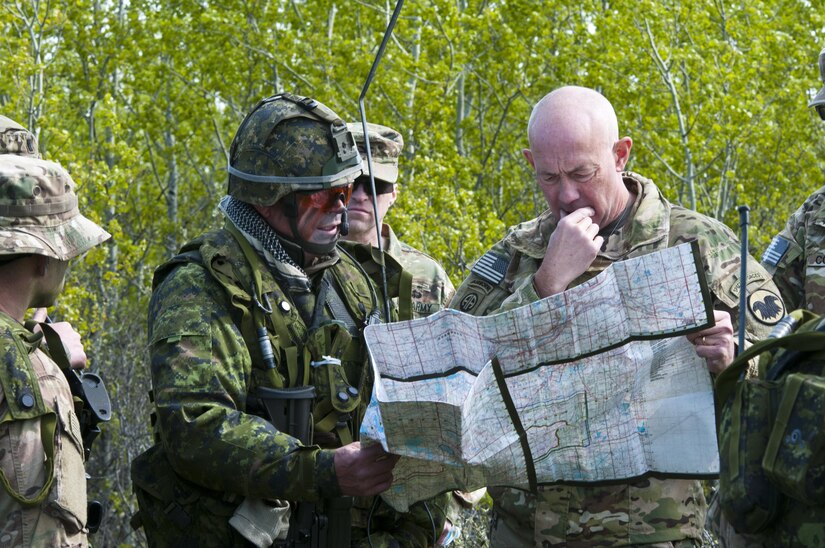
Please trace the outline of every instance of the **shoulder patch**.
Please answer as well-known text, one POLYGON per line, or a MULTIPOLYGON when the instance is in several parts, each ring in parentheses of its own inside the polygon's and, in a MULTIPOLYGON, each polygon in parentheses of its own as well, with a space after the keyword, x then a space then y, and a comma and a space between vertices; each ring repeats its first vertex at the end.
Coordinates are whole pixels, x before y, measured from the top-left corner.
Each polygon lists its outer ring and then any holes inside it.
POLYGON ((497 286, 504 278, 509 262, 508 257, 491 252, 487 252, 479 259, 471 269, 472 272, 484 280, 497 286))
POLYGON ((779 322, 785 315, 785 310, 783 302, 779 296, 772 292, 764 289, 758 289, 748 296, 748 307, 755 318, 760 322, 767 325, 773 325, 779 322))
POLYGON ((762 262, 771 266, 777 266, 788 250, 790 246, 791 242, 779 235, 776 235, 773 239, 763 255, 761 260, 762 262))

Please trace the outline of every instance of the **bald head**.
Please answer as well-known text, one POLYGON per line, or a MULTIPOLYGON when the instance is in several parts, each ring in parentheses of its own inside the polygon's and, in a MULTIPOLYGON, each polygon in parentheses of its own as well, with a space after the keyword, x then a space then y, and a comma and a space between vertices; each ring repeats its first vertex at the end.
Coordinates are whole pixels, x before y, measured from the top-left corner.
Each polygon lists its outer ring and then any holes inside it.
POLYGON ((623 212, 630 195, 623 182, 622 175, 632 143, 629 137, 619 138, 617 118, 612 106, 606 98, 594 90, 575 86, 567 86, 553 91, 541 99, 534 107, 528 125, 529 148, 523 153, 535 171, 537 182, 557 220, 579 209, 589 208, 595 211, 592 221, 600 226, 607 226, 623 212))
POLYGON ((619 139, 617 118, 613 107, 603 95, 589 88, 574 86, 567 86, 555 90, 547 94, 534 106, 528 125, 528 138, 532 149, 540 139, 550 134, 565 134, 561 136, 571 138, 586 138, 603 143, 607 143, 611 146, 619 139))

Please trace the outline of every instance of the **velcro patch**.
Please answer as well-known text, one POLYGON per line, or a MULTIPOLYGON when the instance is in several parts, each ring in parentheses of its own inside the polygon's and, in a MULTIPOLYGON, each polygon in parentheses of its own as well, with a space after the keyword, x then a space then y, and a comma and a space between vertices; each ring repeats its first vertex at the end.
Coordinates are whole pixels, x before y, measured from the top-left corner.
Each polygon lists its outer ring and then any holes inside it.
POLYGON ((488 282, 497 285, 504 279, 509 262, 509 257, 500 255, 491 252, 487 252, 476 262, 471 271, 478 276, 488 282))
POLYGON ((777 266, 786 253, 790 246, 790 241, 781 236, 777 235, 773 239, 768 247, 765 251, 762 257, 762 262, 771 266, 777 266))
POLYGON ((764 289, 759 289, 748 296, 748 307, 755 318, 760 322, 767 325, 773 325, 779 322, 785 315, 785 310, 784 305, 780 297, 772 292, 764 289))

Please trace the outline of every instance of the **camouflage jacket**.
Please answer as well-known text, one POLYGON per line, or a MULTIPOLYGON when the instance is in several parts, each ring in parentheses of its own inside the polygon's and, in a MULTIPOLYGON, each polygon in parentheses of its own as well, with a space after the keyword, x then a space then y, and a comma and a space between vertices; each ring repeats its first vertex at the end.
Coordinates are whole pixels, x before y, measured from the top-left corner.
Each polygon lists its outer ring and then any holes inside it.
MULTIPOLYGON (((537 495, 507 488, 491 488, 495 514, 491 541, 493 545, 521 546, 566 543, 570 546, 614 546, 675 541, 701 538, 707 507, 700 482, 695 480, 665 480, 649 477, 626 484, 581 486, 553 485, 541 487, 537 495)), ((593 277, 614 262, 646 254, 692 240, 698 241, 715 308, 728 311, 736 324, 739 295, 739 243, 732 231, 721 223, 692 211, 670 204, 651 181, 633 173, 625 173, 624 183, 636 196, 631 218, 611 236, 588 270, 570 285, 576 286, 593 277)), ((555 227, 555 220, 548 210, 537 218, 510 229, 507 235, 474 265, 471 274, 458 289, 451 306, 475 315, 487 315, 539 300, 533 284, 533 276, 543 260, 549 238, 555 227)), ((752 341, 764 337, 785 313, 769 275, 754 260, 749 258, 748 287, 751 296, 747 319, 747 335, 752 341), (761 311, 766 299, 779 310, 761 311)))
POLYGON ((79 420, 75 413, 72 395, 65 377, 55 362, 41 348, 42 334, 33 334, 12 318, 0 311, 0 453, 0 472, 7 481, 8 488, 0 487, 0 543, 4 546, 86 546, 87 499, 82 439, 79 420), (35 503, 22 505, 21 499, 35 503))
MULTIPOLYGON (((428 255, 413 247, 399 241, 391 227, 385 223, 382 228, 382 235, 386 244, 385 251, 406 274, 402 274, 393 270, 393 264, 388 265, 388 281, 391 285, 390 294, 399 310, 399 320, 424 318, 446 307, 456 290, 449 277, 441 265, 428 255), (405 303, 400 303, 400 298, 404 299, 405 303)), ((381 283, 378 277, 379 267, 375 259, 367 254, 378 252, 365 244, 343 241, 341 246, 352 252, 377 284, 381 283)))
POLYGON ((825 206, 825 186, 810 195, 799 209, 789 218, 783 231, 774 238, 762 258, 762 264, 772 276, 788 309, 805 308, 819 314, 825 314, 825 206))
POLYGON ((311 269, 309 275, 286 262, 265 264, 265 259, 254 251, 255 264, 250 264, 227 222, 227 228, 204 235, 183 247, 184 252, 195 252, 196 260, 174 260, 157 269, 149 314, 149 335, 153 392, 156 414, 156 444, 132 465, 132 477, 144 491, 158 497, 174 497, 186 526, 196 519, 196 531, 217 544, 226 543, 227 520, 243 497, 305 501, 340 496, 331 450, 355 438, 372 387, 360 331, 377 304, 370 281, 350 258, 335 252, 311 269), (313 411, 315 444, 305 445, 256 414, 250 392, 255 387, 285 387, 309 384, 317 388, 313 411), (272 313, 263 316, 276 362, 275 370, 266 367, 258 344, 247 344, 255 327, 256 299, 272 313), (321 285, 329 283, 328 294, 337 288, 354 328, 334 319, 329 299, 315 307, 321 285), (325 362, 325 355, 342 360, 341 365, 310 366, 310 362, 325 362), (198 516, 192 516, 192 499, 208 500, 197 505, 198 516), (250 294, 255 277, 261 296, 250 294), (167 483, 175 483, 174 494, 165 493, 167 483))

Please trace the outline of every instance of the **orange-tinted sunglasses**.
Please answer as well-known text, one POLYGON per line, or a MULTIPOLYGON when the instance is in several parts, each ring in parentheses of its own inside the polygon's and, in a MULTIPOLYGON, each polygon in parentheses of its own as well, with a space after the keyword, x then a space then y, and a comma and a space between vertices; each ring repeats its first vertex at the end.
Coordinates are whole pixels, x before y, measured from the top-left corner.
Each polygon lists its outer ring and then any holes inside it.
POLYGON ((346 207, 352 195, 353 185, 349 185, 309 192, 298 192, 299 203, 302 207, 318 209, 327 214, 337 208, 339 199, 342 203, 346 207))

